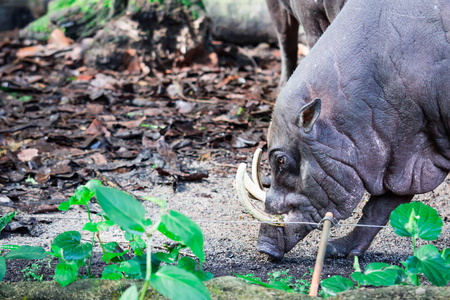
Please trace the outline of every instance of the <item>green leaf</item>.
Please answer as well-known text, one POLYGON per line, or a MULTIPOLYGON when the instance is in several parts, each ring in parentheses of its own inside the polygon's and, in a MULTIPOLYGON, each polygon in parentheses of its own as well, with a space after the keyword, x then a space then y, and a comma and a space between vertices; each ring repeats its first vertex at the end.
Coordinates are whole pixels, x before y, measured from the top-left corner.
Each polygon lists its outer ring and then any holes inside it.
POLYGON ((421 262, 421 269, 423 273, 429 281, 433 284, 437 286, 445 286, 449 282, 450 276, 450 270, 449 265, 447 261, 443 259, 437 248, 433 245, 425 245, 416 250, 416 256, 421 262))
POLYGON ((111 220, 106 220, 98 222, 96 224, 99 230, 104 231, 105 231, 109 228, 115 225, 113 221, 111 220))
POLYGON ((58 209, 62 211, 66 211, 73 205, 87 205, 92 197, 96 194, 92 188, 96 186, 95 183, 90 183, 92 181, 90 181, 85 185, 79 186, 76 190, 73 196, 71 196, 69 200, 61 203, 58 208, 58 209), (89 187, 88 186, 89 183, 89 187))
POLYGON ((359 260, 358 256, 354 256, 354 261, 353 268, 354 268, 356 272, 362 272, 359 262, 359 260))
POLYGON ((401 236, 408 237, 419 238, 430 241, 435 240, 439 237, 443 223, 435 209, 420 202, 410 202, 412 203, 403 204, 397 207, 390 215, 390 223, 394 230, 394 232, 401 236))
POLYGON ((153 255, 159 260, 163 262, 169 263, 173 263, 177 261, 178 260, 179 252, 179 251, 187 246, 178 243, 174 245, 176 246, 170 246, 164 245, 165 247, 169 252, 170 253, 158 252, 153 255))
POLYGON ((63 251, 64 259, 69 260, 81 260, 87 258, 91 252, 93 247, 91 243, 87 243, 81 244, 81 234, 77 231, 67 231, 57 236, 53 241, 51 247, 54 253, 59 253, 61 248, 63 251))
POLYGON ((163 215, 161 218, 161 222, 158 228, 158 230, 169 238, 186 244, 199 259, 202 263, 204 262, 203 241, 203 235, 200 228, 196 223, 186 216, 178 212, 174 211, 170 211, 169 214, 163 215))
POLYGON ((338 275, 336 275, 321 281, 321 286, 323 290, 326 294, 328 296, 335 296, 337 293, 345 291, 350 289, 354 286, 354 282, 351 280, 338 275))
POLYGON ((123 256, 130 251, 129 250, 129 249, 120 252, 121 249, 117 242, 109 242, 111 243, 104 244, 104 248, 105 252, 103 253, 102 260, 106 262, 112 261, 115 262, 119 262, 124 261, 124 260, 123 256))
POLYGON ((2 256, 0 256, 0 281, 2 281, 6 273, 6 265, 5 258, 2 256))
POLYGON ((104 231, 111 227, 111 226, 115 225, 113 221, 109 220, 105 220, 105 221, 94 222, 90 222, 86 223, 83 227, 83 230, 94 232, 104 231))
POLYGON ((16 214, 16 212, 11 212, 2 217, 0 217, 0 233, 7 224, 13 219, 16 214))
POLYGON ((184 269, 189 272, 194 273, 197 267, 197 262, 193 259, 189 257, 186 256, 179 259, 177 265, 178 267, 184 269))
POLYGON ((150 201, 156 204, 161 207, 162 210, 163 208, 163 211, 166 207, 166 202, 165 200, 153 197, 143 196, 142 198, 145 200, 150 201))
POLYGON ((213 278, 214 277, 212 273, 203 271, 204 270, 197 270, 193 273, 202 281, 207 281, 213 278))
POLYGON ((135 279, 143 279, 141 272, 140 265, 137 261, 132 260, 128 260, 128 261, 121 262, 118 270, 124 273, 126 278, 135 279))
POLYGON ((4 245, 0 246, 0 249, 10 250, 14 250, 19 248, 21 247, 17 245, 7 244, 9 245, 4 245))
POLYGON ((34 180, 36 179, 33 179, 29 174, 27 179, 25 179, 25 182, 31 184, 35 185, 39 184, 34 180))
POLYGON ((12 250, 5 255, 5 259, 9 260, 16 259, 28 259, 33 260, 38 259, 42 259, 48 256, 48 255, 42 247, 38 246, 31 246, 25 245, 18 248, 19 249, 12 250))
POLYGON ((139 295, 138 292, 137 286, 135 285, 133 285, 131 286, 125 290, 125 291, 122 295, 119 300, 137 300, 139 295))
POLYGON ((235 276, 251 283, 255 284, 268 288, 282 290, 286 291, 284 288, 278 285, 272 284, 274 283, 269 283, 263 282, 260 278, 256 277, 255 278, 252 274, 246 275, 241 275, 233 273, 235 276))
MULTIPOLYGON (((136 261, 140 266, 142 277, 145 278, 146 272, 146 255, 141 255, 143 256, 136 256, 131 259, 132 261, 136 261)), ((157 258, 156 259, 152 253, 151 262, 151 266, 152 264, 151 271, 153 273, 154 273, 159 270, 161 262, 157 258)))
POLYGON ((101 187, 101 181, 100 181, 96 179, 91 179, 93 180, 89 180, 86 184, 85 187, 92 191, 95 191, 95 188, 99 187, 100 185, 101 187))
POLYGON ((97 224, 98 223, 92 222, 87 222, 89 223, 85 223, 82 229, 83 230, 87 231, 92 232, 94 233, 99 231, 97 224))
POLYGON ((406 259, 405 263, 408 273, 416 275, 419 274, 423 273, 422 264, 421 265, 421 260, 415 256, 411 256, 406 259))
POLYGON ((156 272, 151 275, 151 284, 158 292, 171 299, 183 300, 184 299, 211 299, 208 291, 202 282, 193 274, 174 266, 169 266, 165 265, 156 272))
POLYGON ((124 236, 125 240, 130 241, 132 241, 135 237, 136 236, 127 232, 124 232, 124 236))
POLYGON ((400 283, 403 277, 403 269, 397 266, 392 266, 386 263, 381 263, 375 262, 369 264, 366 268, 364 274, 361 272, 355 272, 351 275, 352 279, 356 281, 362 285, 383 286, 387 286, 394 285, 400 283))
POLYGON ((148 220, 145 220, 145 209, 138 200, 137 200, 129 194, 119 190, 107 187, 99 186, 95 188, 97 200, 99 204, 108 216, 114 223, 119 225, 123 230, 136 235, 142 235, 148 225, 148 220))
POLYGON ((447 261, 449 264, 450 262, 450 248, 446 248, 444 249, 440 252, 442 257, 443 257, 443 259, 447 261))
POLYGON ((119 266, 114 264, 110 265, 107 265, 104 269, 102 273, 101 279, 112 280, 118 280, 123 278, 123 274, 119 271, 119 266))
POLYGON ((60 204, 58 207, 59 210, 62 211, 68 211, 71 205, 71 203, 70 199, 67 201, 65 201, 61 203, 60 204))
POLYGON ((78 271, 78 270, 77 266, 75 262, 65 262, 63 261, 57 264, 55 271, 55 275, 54 277, 57 282, 63 287, 73 282, 77 279, 78 271))
POLYGON ((24 96, 23 96, 19 98, 18 97, 18 101, 25 102, 27 102, 31 100, 32 98, 32 96, 28 95, 24 96))
POLYGON ((134 236, 131 241, 130 244, 131 249, 132 249, 135 254, 135 255, 139 256, 144 254, 143 250, 147 247, 146 246, 145 242, 142 238, 138 236, 134 236))
POLYGON ((274 284, 272 285, 280 287, 278 288, 287 292, 294 292, 294 290, 287 284, 283 282, 277 281, 273 282, 270 282, 270 284, 274 284))

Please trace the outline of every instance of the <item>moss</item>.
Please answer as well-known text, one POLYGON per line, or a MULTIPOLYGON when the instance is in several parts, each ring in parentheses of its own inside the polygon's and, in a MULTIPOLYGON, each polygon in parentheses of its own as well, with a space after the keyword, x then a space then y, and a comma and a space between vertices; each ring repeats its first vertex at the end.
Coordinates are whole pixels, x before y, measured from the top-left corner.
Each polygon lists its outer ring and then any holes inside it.
MULTIPOLYGON (((142 285, 142 281, 123 280, 119 281, 113 281, 94 279, 88 279, 84 280, 78 280, 62 289, 56 282, 22 282, 14 283, 0 282, 0 299, 114 299, 118 299, 123 291, 125 291, 132 283, 137 283, 139 290, 142 285)), ((317 299, 304 294, 287 293, 283 291, 270 289, 255 285, 250 285, 238 278, 228 276, 215 278, 205 283, 214 299, 303 299, 307 300, 317 299)), ((445 287, 423 286, 419 287, 413 286, 392 286, 383 288, 373 289, 364 288, 340 293, 337 296, 326 299, 340 299, 344 300, 363 299, 397 299, 401 300, 418 299, 449 299, 450 295, 450 287, 445 287)), ((167 299, 149 288, 146 299, 167 299)))
POLYGON ((51 31, 49 15, 48 14, 39 18, 28 25, 27 28, 32 31, 46 33, 50 33, 51 31))
POLYGON ((98 23, 105 24, 106 20, 111 18, 114 8, 114 0, 56 0, 49 3, 49 8, 47 14, 29 24, 25 30, 30 32, 43 33, 49 33, 56 28, 64 29, 64 23, 67 22, 67 15, 74 14, 81 12, 82 16, 78 22, 88 24, 87 29, 88 34, 92 33, 92 28, 98 28, 98 23))

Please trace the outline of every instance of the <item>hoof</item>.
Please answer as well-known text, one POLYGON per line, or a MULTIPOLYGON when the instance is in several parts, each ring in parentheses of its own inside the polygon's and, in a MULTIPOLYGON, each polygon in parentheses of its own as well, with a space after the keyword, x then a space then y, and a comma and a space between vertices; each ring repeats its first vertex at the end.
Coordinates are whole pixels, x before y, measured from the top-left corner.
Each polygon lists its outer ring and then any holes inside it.
POLYGON ((353 249, 350 249, 341 243, 339 243, 339 240, 332 240, 334 241, 330 241, 327 245, 326 252, 326 257, 331 258, 344 258, 348 260, 352 260, 356 256, 361 256, 364 252, 357 248, 353 249))
POLYGON ((325 256, 325 257, 330 258, 345 258, 347 255, 342 249, 333 243, 329 242, 327 245, 325 256))
POLYGON ((350 252, 346 257, 347 260, 354 260, 354 257, 357 256, 359 257, 360 256, 365 252, 363 251, 361 251, 357 249, 355 249, 351 251, 350 252))
POLYGON ((268 255, 272 261, 276 262, 280 262, 283 258, 284 257, 284 253, 283 253, 272 248, 272 249, 264 247, 259 247, 259 249, 258 249, 260 253, 263 253, 268 255))

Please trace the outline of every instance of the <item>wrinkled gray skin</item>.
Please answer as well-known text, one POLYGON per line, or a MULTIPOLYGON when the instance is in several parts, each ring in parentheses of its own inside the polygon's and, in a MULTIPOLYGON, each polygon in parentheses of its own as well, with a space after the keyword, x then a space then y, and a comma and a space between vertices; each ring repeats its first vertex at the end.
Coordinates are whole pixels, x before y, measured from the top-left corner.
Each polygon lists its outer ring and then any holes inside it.
MULTIPOLYGON (((365 189, 372 194, 358 223, 363 224, 385 225, 392 210, 402 203, 410 202, 414 194, 429 192, 443 182, 450 168, 450 0, 349 0, 337 17, 293 74, 277 99, 269 132, 269 159, 272 171, 272 184, 266 198, 266 212, 273 214, 286 214, 286 221, 319 222, 328 210, 338 219, 348 218, 361 200, 365 189)), ((288 224, 283 228, 263 224, 260 229, 257 249, 279 260, 315 227, 308 225, 288 224)), ((356 227, 349 235, 329 242, 327 255, 337 257, 349 257, 362 254, 368 247, 380 228, 356 227)))
POLYGON ((276 30, 280 47, 282 64, 281 68, 280 87, 283 87, 297 66, 298 36, 299 22, 303 26, 309 48, 312 48, 320 37, 330 24, 334 20, 346 1, 347 0, 266 0, 270 14, 276 30))

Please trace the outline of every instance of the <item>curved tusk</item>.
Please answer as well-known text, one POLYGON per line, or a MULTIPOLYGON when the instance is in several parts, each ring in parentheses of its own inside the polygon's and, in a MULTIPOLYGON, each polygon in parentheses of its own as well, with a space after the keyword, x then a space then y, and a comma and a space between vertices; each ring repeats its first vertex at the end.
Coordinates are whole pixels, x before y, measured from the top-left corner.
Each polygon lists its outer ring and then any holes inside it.
POLYGON ((266 197, 266 193, 262 190, 259 187, 259 186, 252 181, 247 173, 244 168, 244 177, 243 181, 245 189, 249 192, 251 196, 252 196, 257 200, 261 201, 264 203, 265 203, 266 197))
POLYGON ((261 148, 258 148, 255 152, 252 163, 252 179, 255 184, 262 190, 264 190, 263 186, 261 182, 260 173, 260 166, 261 162, 262 154, 263 153, 261 148))
MULTIPOLYGON (((241 163, 238 168, 236 176, 236 188, 239 200, 244 207, 253 217, 259 221, 271 224, 271 225, 283 227, 284 226, 283 222, 282 217, 277 215, 272 215, 265 212, 256 207, 250 200, 247 191, 245 190, 244 183, 246 176, 251 183, 251 181, 246 172, 246 163, 241 163)), ((252 182, 253 186, 255 184, 252 182)))

